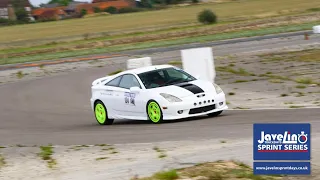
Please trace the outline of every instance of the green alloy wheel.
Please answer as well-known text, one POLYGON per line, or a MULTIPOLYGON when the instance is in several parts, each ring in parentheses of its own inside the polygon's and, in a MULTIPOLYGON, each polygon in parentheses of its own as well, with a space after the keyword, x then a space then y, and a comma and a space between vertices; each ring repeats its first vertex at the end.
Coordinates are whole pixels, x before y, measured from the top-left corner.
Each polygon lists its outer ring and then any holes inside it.
POLYGON ((163 115, 160 107, 157 102, 156 102, 152 100, 148 102, 147 107, 147 113, 150 120, 154 123, 161 123, 163 119, 163 115))
POLYGON ((108 119, 107 111, 104 105, 101 101, 97 101, 95 104, 95 117, 97 121, 100 125, 109 125, 113 124, 113 119, 108 119))

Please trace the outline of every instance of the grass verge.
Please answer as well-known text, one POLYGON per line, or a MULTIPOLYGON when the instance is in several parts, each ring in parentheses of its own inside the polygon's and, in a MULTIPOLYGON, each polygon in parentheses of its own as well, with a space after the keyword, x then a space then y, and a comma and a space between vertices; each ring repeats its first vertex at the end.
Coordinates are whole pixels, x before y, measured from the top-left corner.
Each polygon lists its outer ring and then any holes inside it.
POLYGON ((45 51, 45 52, 15 57, 8 57, 8 54, 4 54, 2 53, 2 57, 0 61, 0 65, 9 64, 23 63, 28 62, 35 62, 43 60, 48 60, 80 56, 97 54, 108 53, 112 53, 130 50, 136 50, 150 48, 155 48, 186 44, 193 43, 206 42, 230 39, 240 38, 247 37, 259 36, 271 34, 275 34, 289 32, 305 30, 309 30, 314 25, 318 23, 307 23, 305 24, 293 25, 272 27, 266 28, 260 28, 252 30, 244 30, 224 33, 220 33, 209 35, 203 35, 191 37, 187 37, 165 40, 161 40, 149 41, 137 43, 126 44, 110 46, 106 46, 87 48, 73 50, 67 49, 60 52, 45 51))
POLYGON ((84 39, 93 32, 110 34, 113 36, 114 32, 129 31, 136 31, 137 27, 140 31, 145 31, 149 29, 158 29, 162 27, 176 27, 184 25, 198 24, 196 15, 203 9, 209 9, 214 11, 218 16, 220 21, 231 21, 248 20, 260 18, 267 18, 292 14, 296 14, 310 12, 317 12, 317 8, 320 4, 318 0, 280 0, 245 0, 240 2, 236 1, 232 1, 220 3, 208 3, 181 7, 173 6, 167 9, 155 11, 142 12, 131 14, 122 14, 102 16, 91 18, 74 19, 61 21, 22 25, 9 27, 4 27, 0 29, 0 34, 5 34, 5 36, 0 36, 0 42, 6 42, 22 40, 28 40, 30 41, 43 38, 58 38, 64 36, 62 39, 77 36, 83 36, 84 39), (21 33, 22 27, 24 31, 21 33))
POLYGON ((212 162, 199 164, 194 166, 185 168, 169 170, 170 171, 164 171, 156 173, 152 177, 137 178, 135 179, 142 180, 168 180, 189 179, 196 179, 225 180, 243 179, 252 180, 279 180, 283 178, 279 176, 262 176, 254 175, 252 168, 245 164, 240 162, 232 161, 218 161, 216 162, 212 162))

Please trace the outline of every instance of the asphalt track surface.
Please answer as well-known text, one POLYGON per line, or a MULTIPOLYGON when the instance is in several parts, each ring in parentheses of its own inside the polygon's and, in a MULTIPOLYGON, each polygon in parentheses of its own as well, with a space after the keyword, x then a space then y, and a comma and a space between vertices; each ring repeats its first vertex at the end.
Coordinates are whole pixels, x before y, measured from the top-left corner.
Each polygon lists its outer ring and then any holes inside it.
MULTIPOLYGON (((30 145, 51 144, 62 145, 89 144, 108 143, 137 143, 161 141, 219 138, 227 139, 248 138, 252 137, 252 124, 266 122, 311 122, 313 133, 318 133, 320 128, 318 120, 320 116, 320 109, 314 109, 262 110, 225 111, 220 117, 214 118, 196 118, 180 121, 172 121, 162 124, 152 124, 145 121, 130 121, 122 120, 116 121, 114 125, 110 126, 99 126, 95 121, 93 113, 90 108, 90 86, 92 81, 97 78, 106 75, 106 73, 116 69, 111 66, 103 68, 88 69, 70 73, 15 83, 0 85, 0 145, 13 145, 17 144, 30 145)), ((301 40, 291 41, 287 41, 277 44, 257 43, 261 45, 247 46, 236 44, 230 44, 229 48, 216 46, 215 45, 216 55, 267 49, 273 47, 282 47, 285 45, 297 45, 303 43, 303 36, 301 40)), ((158 59, 157 63, 162 63, 168 60, 172 60, 171 58, 165 59, 158 59)))

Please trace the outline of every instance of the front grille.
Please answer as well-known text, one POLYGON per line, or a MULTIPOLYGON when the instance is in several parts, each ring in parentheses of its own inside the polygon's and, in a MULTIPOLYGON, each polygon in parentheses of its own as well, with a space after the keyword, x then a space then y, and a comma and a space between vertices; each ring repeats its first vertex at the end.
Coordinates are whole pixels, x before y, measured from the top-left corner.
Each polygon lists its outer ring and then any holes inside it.
POLYGON ((189 114, 196 114, 205 112, 215 109, 215 104, 207 106, 196 108, 190 109, 189 114))

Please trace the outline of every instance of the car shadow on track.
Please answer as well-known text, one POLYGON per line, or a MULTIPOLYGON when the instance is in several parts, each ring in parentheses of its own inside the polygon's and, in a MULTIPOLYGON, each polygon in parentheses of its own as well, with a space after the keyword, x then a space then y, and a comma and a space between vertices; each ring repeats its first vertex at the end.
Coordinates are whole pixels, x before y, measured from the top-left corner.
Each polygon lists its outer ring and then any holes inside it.
MULTIPOLYGON (((224 113, 216 117, 202 116, 187 118, 176 120, 166 120, 161 123, 160 124, 166 124, 179 123, 195 121, 203 120, 208 119, 212 119, 219 120, 220 117, 227 116, 228 114, 229 113, 224 113)), ((113 126, 116 125, 150 125, 154 124, 155 125, 159 125, 159 124, 155 124, 151 122, 152 121, 140 120, 115 120, 113 124, 113 126)))

